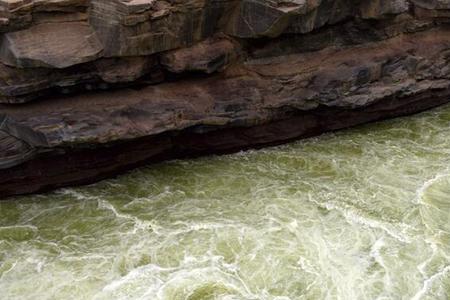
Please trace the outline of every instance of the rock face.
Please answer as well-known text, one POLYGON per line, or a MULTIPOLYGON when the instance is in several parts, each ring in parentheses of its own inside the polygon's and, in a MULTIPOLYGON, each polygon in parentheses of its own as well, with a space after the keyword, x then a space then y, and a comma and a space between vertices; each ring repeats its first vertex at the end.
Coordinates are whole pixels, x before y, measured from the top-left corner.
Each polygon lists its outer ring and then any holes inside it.
POLYGON ((418 112, 450 101, 450 0, 165 0, 0 0, 0 197, 43 191, 67 185, 89 183, 149 162, 178 157, 230 152, 245 148, 275 144, 367 122, 418 112))
POLYGON ((39 68, 37 67, 63 69, 75 65, 95 60, 102 54, 102 46, 95 33, 87 24, 74 22, 67 26, 62 26, 57 23, 43 23, 21 31, 5 33, 2 38, 2 51, 1 55, 3 64, 18 68, 39 68))

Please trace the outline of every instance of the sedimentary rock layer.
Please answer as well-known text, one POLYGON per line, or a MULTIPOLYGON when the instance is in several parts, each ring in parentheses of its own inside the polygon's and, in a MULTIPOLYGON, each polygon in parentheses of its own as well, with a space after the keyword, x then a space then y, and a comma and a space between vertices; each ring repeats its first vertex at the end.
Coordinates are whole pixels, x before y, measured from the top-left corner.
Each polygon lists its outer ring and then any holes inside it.
POLYGON ((447 102, 450 91, 450 29, 446 24, 450 19, 450 1, 388 0, 288 0, 209 0, 174 1, 136 0, 87 1, 5 0, 0 2, 0 102, 0 197, 34 192, 72 184, 88 183, 147 162, 170 158, 231 151, 254 146, 273 144, 375 120, 416 112, 447 102))

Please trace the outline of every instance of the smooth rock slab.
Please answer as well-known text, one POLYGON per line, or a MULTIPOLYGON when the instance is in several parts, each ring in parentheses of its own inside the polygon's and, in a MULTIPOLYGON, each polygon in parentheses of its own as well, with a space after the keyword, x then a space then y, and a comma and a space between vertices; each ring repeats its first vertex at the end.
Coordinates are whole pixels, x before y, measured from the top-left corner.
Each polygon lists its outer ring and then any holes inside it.
POLYGON ((60 68, 64 68, 94 60, 100 57, 103 47, 95 34, 88 24, 74 22, 76 23, 55 24, 57 23, 40 24, 24 30, 4 34, 0 46, 0 60, 4 63, 11 66, 25 68, 41 67, 60 68))
POLYGON ((26 161, 34 155, 37 147, 45 147, 48 145, 44 135, 36 132, 29 128, 18 124, 6 116, 1 114, 0 115, 0 168, 6 168, 11 167, 26 161))
POLYGON ((201 72, 209 74, 222 70, 231 62, 237 58, 238 54, 237 46, 229 39, 223 38, 212 38, 206 40, 191 47, 174 50, 161 55, 161 64, 168 70, 175 73, 192 72, 201 72))

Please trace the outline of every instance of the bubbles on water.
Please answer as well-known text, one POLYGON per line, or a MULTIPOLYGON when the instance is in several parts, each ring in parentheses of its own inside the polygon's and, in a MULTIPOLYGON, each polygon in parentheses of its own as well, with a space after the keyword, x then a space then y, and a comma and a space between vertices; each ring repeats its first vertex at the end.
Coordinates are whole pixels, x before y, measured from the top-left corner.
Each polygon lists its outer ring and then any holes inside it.
POLYGON ((423 222, 432 235, 432 240, 440 245, 440 246, 445 247, 450 251, 450 174, 439 175, 425 183, 423 187, 421 188, 419 196, 420 205, 421 203, 420 211, 423 222))
POLYGON ((0 227, 0 240, 4 240, 6 241, 10 240, 15 241, 24 241, 32 239, 37 236, 36 235, 38 230, 39 229, 34 226, 30 225, 20 225, 16 226, 8 226, 0 227))

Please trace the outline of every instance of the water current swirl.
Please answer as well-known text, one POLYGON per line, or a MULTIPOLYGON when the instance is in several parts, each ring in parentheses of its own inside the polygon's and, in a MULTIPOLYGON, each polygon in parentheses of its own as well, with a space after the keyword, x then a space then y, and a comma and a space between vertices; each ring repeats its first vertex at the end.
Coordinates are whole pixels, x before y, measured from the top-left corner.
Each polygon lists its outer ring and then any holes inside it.
POLYGON ((450 105, 420 115, 373 124, 276 147, 224 156, 166 162, 137 170, 116 179, 85 187, 60 190, 50 194, 26 197, 0 202, 0 299, 194 299, 251 300, 326 299, 450 299, 450 105))

